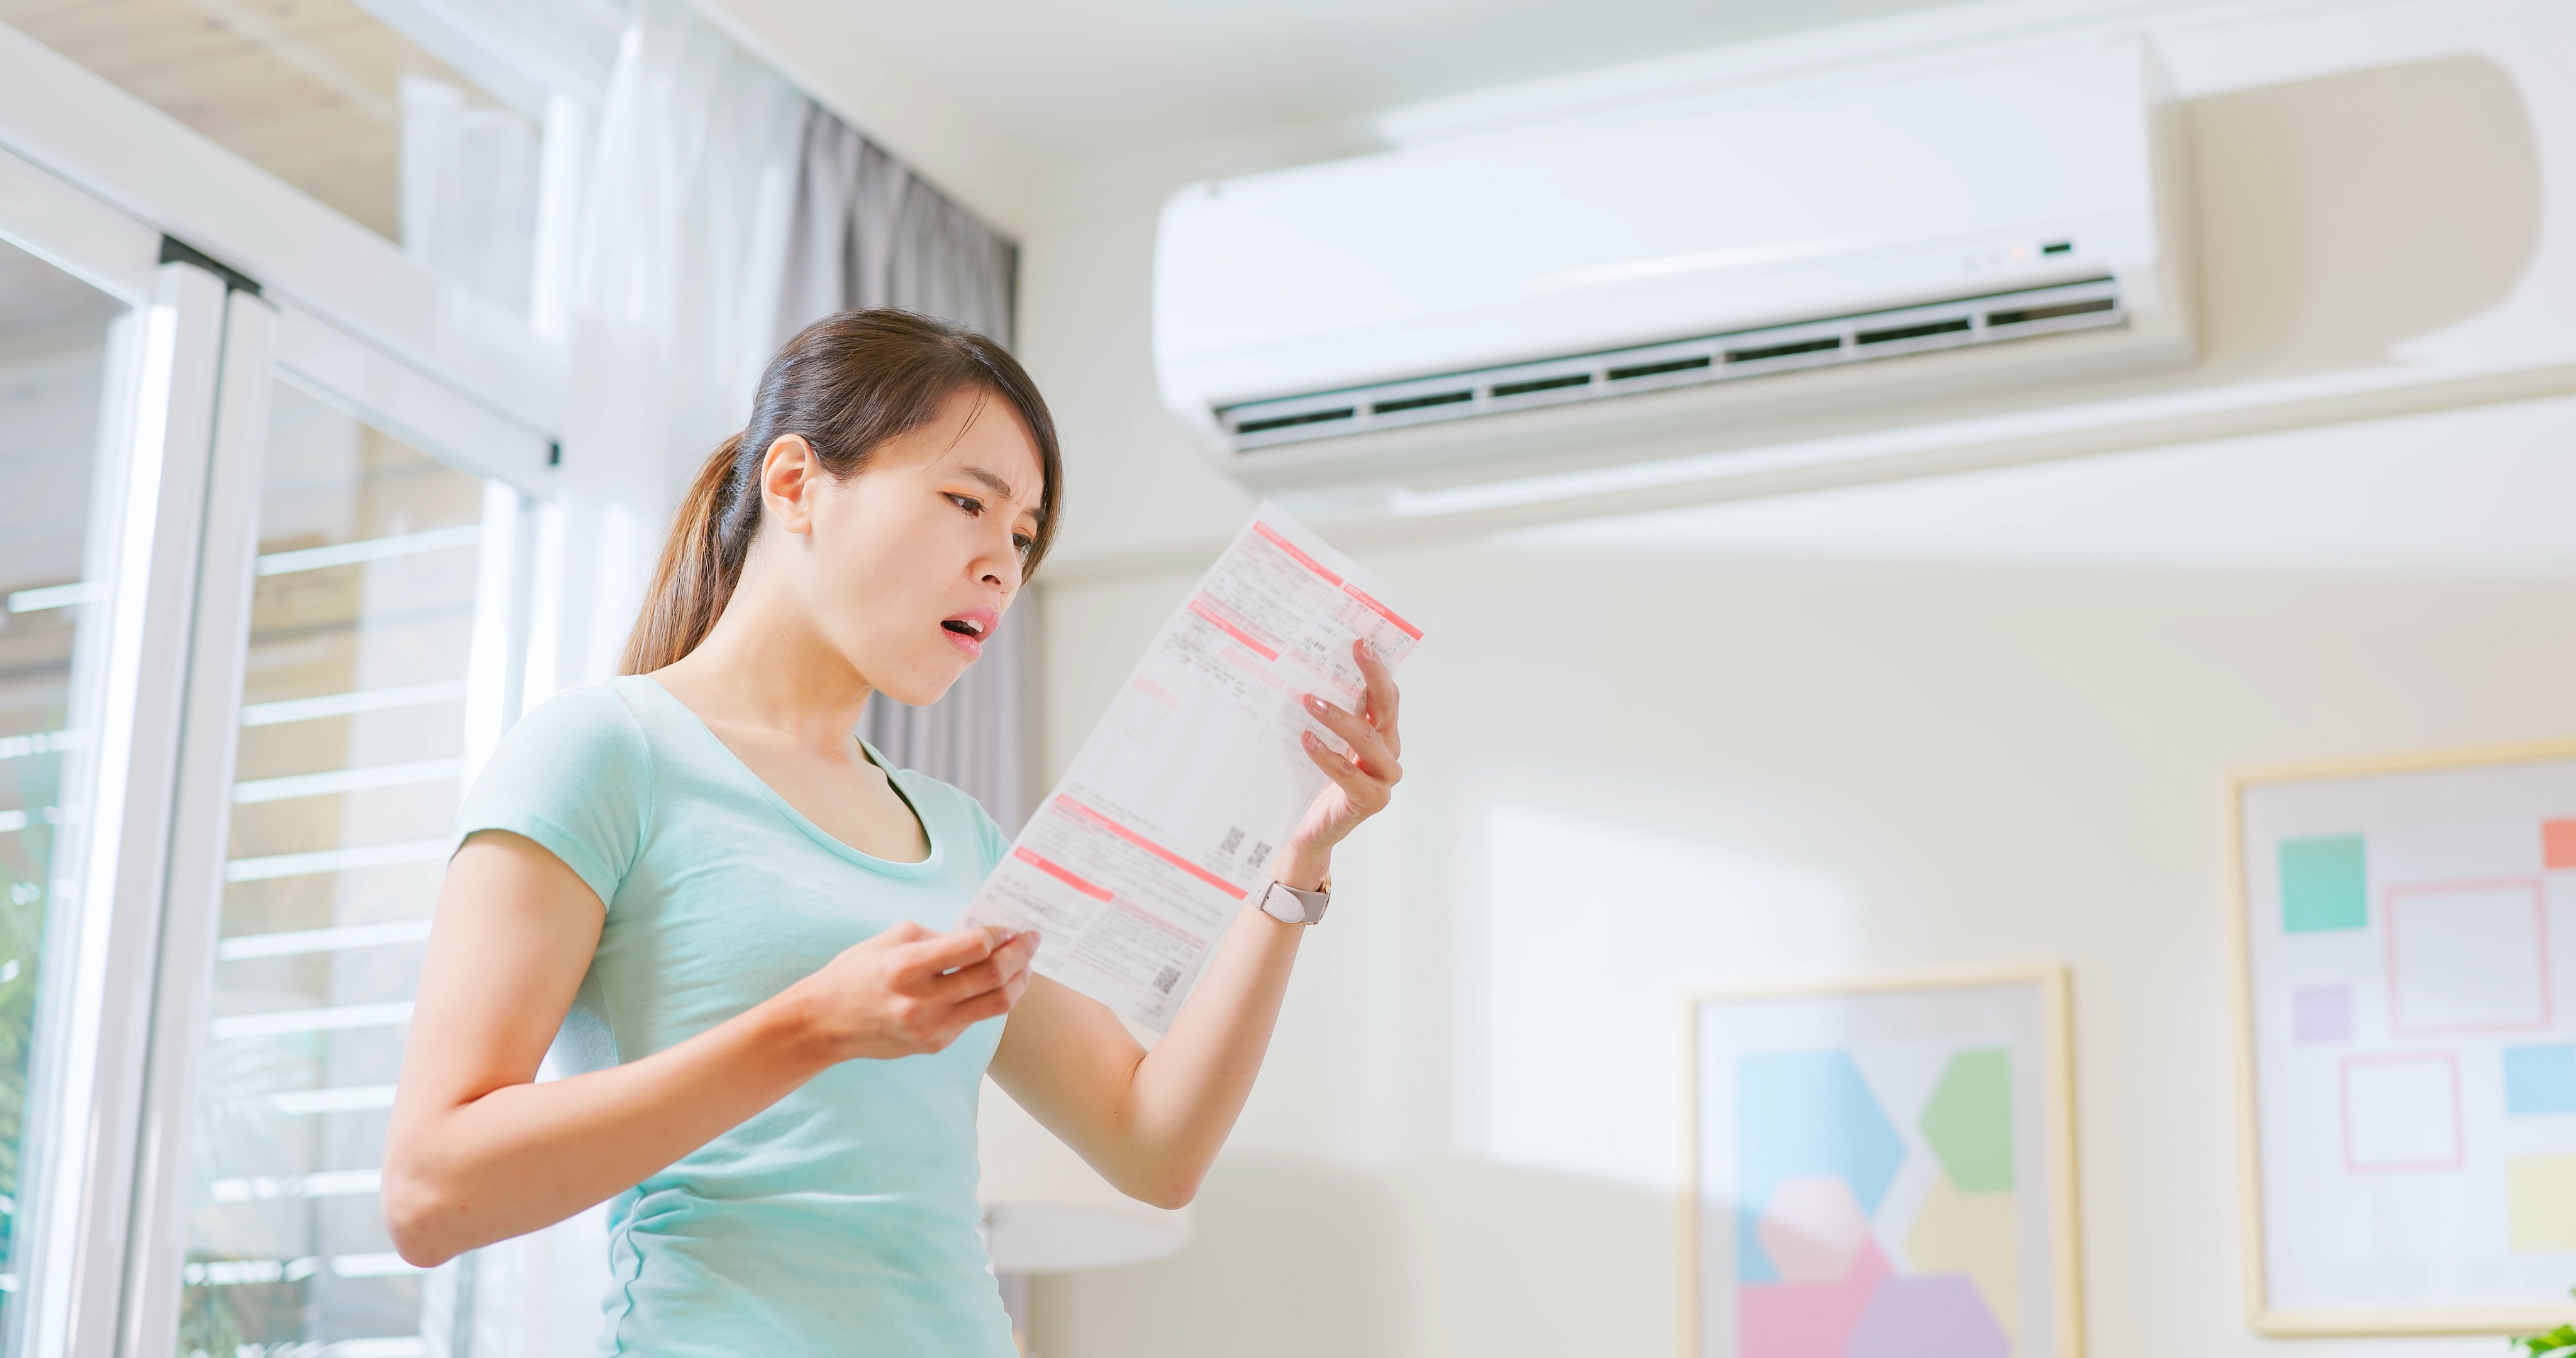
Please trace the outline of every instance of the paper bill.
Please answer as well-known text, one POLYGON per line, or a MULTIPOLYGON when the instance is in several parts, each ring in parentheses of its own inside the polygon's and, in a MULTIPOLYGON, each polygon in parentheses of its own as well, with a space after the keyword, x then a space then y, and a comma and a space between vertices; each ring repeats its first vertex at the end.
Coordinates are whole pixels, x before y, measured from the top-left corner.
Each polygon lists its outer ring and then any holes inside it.
POLYGON ((1348 747, 1302 709, 1297 698, 1311 692, 1349 711, 1361 710, 1365 683, 1351 655, 1354 640, 1367 640, 1392 670, 1423 636, 1418 620, 1394 603, 1379 581, 1275 507, 1266 503, 1163 627, 1070 767, 970 904, 965 922, 1040 930, 1036 970, 1157 1031, 1163 1031, 1205 957, 1240 910, 1267 886, 1271 859, 1327 781, 1300 746, 1299 733, 1311 729, 1343 753, 1348 747))

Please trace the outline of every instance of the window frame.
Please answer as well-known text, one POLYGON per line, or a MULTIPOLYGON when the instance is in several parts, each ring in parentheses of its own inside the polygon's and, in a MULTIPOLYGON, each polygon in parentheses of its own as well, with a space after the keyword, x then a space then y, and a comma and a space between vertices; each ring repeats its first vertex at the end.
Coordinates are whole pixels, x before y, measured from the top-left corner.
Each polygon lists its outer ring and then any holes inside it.
POLYGON ((28 1136, 27 1267, 6 1341, 11 1354, 165 1355, 175 1341, 191 1176, 191 1131, 211 991, 272 382, 285 381, 439 460, 486 479, 485 532, 469 685, 467 761, 477 765, 518 712, 545 525, 558 521, 556 453, 569 365, 565 349, 502 308, 428 271, 389 243, 13 28, 0 28, 0 237, 136 308, 111 350, 107 411, 130 427, 100 440, 124 494, 92 522, 115 525, 119 575, 88 625, 113 634, 112 663, 80 678, 107 691, 87 861, 80 897, 48 920, 47 956, 64 959, 42 997, 28 1136))
POLYGON ((227 291, 223 279, 187 263, 158 264, 150 293, 110 336, 87 556, 116 563, 104 594, 85 603, 71 699, 91 735, 87 787, 65 803, 65 821, 78 829, 55 848, 76 856, 76 893, 49 904, 21 1190, 28 1203, 19 1317, 9 1338, 21 1353, 106 1351, 115 1322, 160 920, 188 647, 227 291))
POLYGON ((164 911, 150 1062, 140 1109, 132 1235, 124 1270, 124 1354, 165 1358, 177 1334, 193 1179, 192 1149, 214 988, 244 676, 248 651, 272 385, 283 382, 443 463, 484 479, 483 521, 466 702, 468 777, 518 715, 526 658, 540 502, 501 470, 543 465, 547 444, 289 303, 241 321, 225 354, 227 410, 242 413, 220 424, 207 512, 208 534, 189 668, 189 698, 164 911))

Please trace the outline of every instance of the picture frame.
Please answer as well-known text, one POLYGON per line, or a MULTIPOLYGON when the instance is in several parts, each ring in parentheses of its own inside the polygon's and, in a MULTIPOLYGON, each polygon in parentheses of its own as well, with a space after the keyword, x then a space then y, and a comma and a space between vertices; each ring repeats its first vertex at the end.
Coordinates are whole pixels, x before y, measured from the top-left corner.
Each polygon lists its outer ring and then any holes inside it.
POLYGON ((1682 1058, 1681 1345, 1685 1358, 1766 1358, 1790 1352, 1926 1352, 2018 1358, 2081 1358, 2084 1345, 2069 973, 2062 965, 2036 964, 1691 990, 1680 1000, 1682 1058))
POLYGON ((2237 770, 2227 782, 2240 1209, 2248 1324, 2261 1334, 2288 1337, 2537 1332, 2576 1317, 2565 1290, 2576 1281, 2576 966, 2576 740, 2237 770))

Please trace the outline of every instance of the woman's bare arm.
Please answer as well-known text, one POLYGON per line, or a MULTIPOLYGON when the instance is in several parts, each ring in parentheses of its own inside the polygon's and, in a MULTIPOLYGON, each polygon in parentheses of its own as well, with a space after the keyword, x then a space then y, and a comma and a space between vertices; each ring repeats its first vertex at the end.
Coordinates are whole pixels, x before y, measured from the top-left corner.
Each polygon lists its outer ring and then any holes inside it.
POLYGON ((1263 1060, 1303 930, 1247 906, 1230 927, 1188 1003, 1149 1054, 1106 1006, 1047 978, 1037 976, 1006 1029, 991 1072, 1009 1094, 1127 1195, 1162 1208, 1188 1204, 1241 1112, 1263 1060))
POLYGON ((474 835, 452 860, 441 894, 386 1145, 382 1201, 396 1248, 410 1263, 434 1266, 465 1251, 557 1222, 623 1191, 757 1113, 837 1062, 941 1050, 971 1023, 1007 1012, 1025 986, 1033 940, 977 929, 938 935, 906 922, 849 949, 814 974, 743 1014, 657 1054, 601 1071, 541 1084, 532 1082, 596 950, 604 917, 600 900, 560 859, 525 837, 495 831, 474 835))
MULTIPOLYGON (((1009 1022, 990 1071, 1006 1092, 1127 1195, 1167 1209, 1189 1203, 1241 1112, 1262 1064, 1306 925, 1286 924, 1248 904, 1236 917, 1169 1031, 1148 1053, 1108 1008, 1066 987, 1039 977, 1009 1022)), ((1312 890, 1328 877, 1330 848, 1385 804, 1401 774, 1396 716, 1399 697, 1391 676, 1364 645, 1354 651, 1369 686, 1361 714, 1311 705, 1318 718, 1348 741, 1358 761, 1345 760, 1308 736, 1307 752, 1332 780, 1273 866, 1277 881, 1312 890)))

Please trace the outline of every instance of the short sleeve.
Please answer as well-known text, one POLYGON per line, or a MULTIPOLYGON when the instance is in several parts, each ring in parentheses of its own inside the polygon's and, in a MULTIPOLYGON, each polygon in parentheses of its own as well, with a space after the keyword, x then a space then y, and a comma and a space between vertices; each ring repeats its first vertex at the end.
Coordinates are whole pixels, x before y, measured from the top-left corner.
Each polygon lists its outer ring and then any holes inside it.
POLYGON ((522 835, 546 848, 579 875, 606 907, 640 854, 650 825, 651 761, 645 733, 615 691, 607 685, 587 685, 562 692, 523 717, 505 736, 463 801, 450 853, 477 831, 500 830, 522 835))

